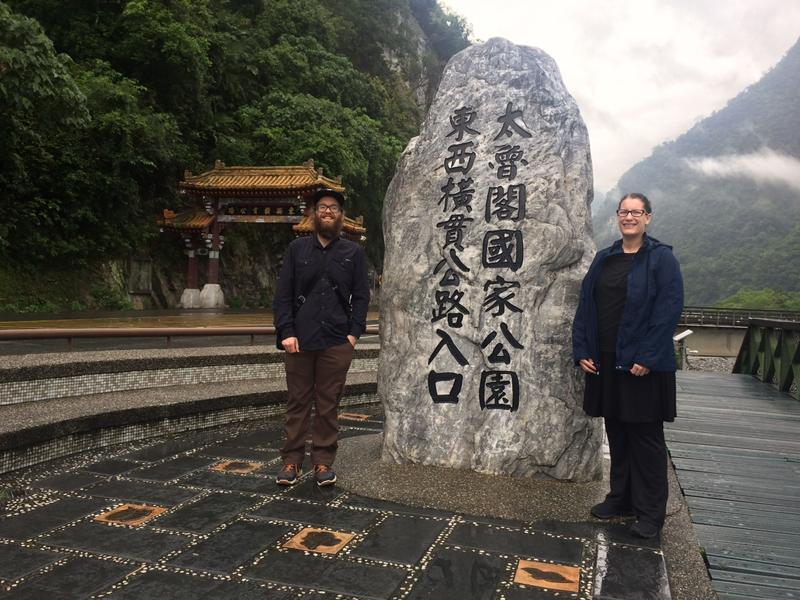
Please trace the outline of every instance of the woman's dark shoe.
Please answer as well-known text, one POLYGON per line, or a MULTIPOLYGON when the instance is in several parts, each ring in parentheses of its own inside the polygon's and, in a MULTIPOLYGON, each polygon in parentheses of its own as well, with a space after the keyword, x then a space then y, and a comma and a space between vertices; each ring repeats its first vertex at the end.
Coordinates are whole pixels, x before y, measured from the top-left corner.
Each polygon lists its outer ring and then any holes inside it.
POLYGON ((600 519, 607 519, 623 517, 631 517, 635 516, 631 509, 627 508, 621 508, 616 504, 607 500, 593 506, 590 510, 591 515, 600 519))
POLYGON ((646 539, 650 539, 656 537, 659 533, 661 528, 658 526, 649 522, 639 520, 631 525, 629 531, 635 536, 646 539))

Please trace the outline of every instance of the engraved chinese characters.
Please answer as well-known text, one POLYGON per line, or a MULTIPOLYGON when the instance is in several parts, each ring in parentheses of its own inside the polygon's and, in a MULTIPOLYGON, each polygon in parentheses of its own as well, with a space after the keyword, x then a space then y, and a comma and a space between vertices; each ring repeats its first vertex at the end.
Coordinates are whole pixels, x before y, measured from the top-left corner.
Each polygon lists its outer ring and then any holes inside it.
POLYGON ((581 412, 581 380, 570 359, 570 329, 580 282, 594 251, 588 226, 591 171, 587 134, 573 99, 565 90, 552 60, 540 51, 495 39, 457 54, 448 65, 419 136, 411 141, 402 156, 384 202, 384 237, 386 245, 381 296, 381 348, 378 384, 386 415, 383 460, 441 465, 487 472, 526 475, 541 474, 559 479, 588 480, 599 475, 601 430, 581 412))
MULTIPOLYGON (((448 217, 436 224, 443 229, 442 252, 452 260, 452 267, 444 257, 433 270, 433 276, 446 268, 435 291, 431 323, 447 318, 443 325, 453 329, 462 328, 464 317, 471 312, 462 302, 465 294, 458 287, 461 282, 458 274, 470 271, 457 253, 464 250, 464 235, 475 218, 468 216, 473 208, 471 202, 476 189, 483 186, 468 175, 475 164, 475 143, 469 136, 481 134, 473 126, 478 112, 471 106, 463 106, 455 109, 448 119, 452 129, 446 137, 455 136, 457 143, 448 146, 443 166, 448 176, 437 204, 448 217), (460 179, 456 181, 450 174, 458 170, 460 179)), ((519 381, 517 373, 508 369, 498 370, 495 365, 511 365, 511 351, 525 349, 501 318, 506 309, 518 313, 522 310, 510 302, 520 288, 519 282, 497 275, 482 286, 487 295, 477 309, 483 311, 496 327, 482 340, 481 349, 489 349, 487 358, 490 368, 482 371, 478 396, 480 409, 517 411, 519 405, 519 381)), ((521 231, 514 229, 495 229, 485 232, 482 245, 481 266, 491 269, 510 269, 513 273, 523 265, 523 239, 521 231)), ((485 211, 476 212, 486 223, 500 225, 505 221, 519 221, 525 217, 526 184, 508 185, 507 192, 493 180, 487 186, 485 211)), ((470 395, 463 385, 463 374, 452 371, 440 371, 432 367, 428 374, 428 391, 433 403, 459 403, 462 391, 470 395)), ((513 181, 518 173, 518 164, 528 165, 520 145, 505 144, 495 147, 493 160, 498 164, 492 178, 513 181)), ((493 139, 518 136, 530 138, 532 134, 524 128, 522 111, 513 109, 513 102, 508 102, 505 112, 495 120, 502 124, 493 139)), ((468 366, 468 362, 447 330, 435 329, 441 339, 428 359, 429 366, 445 347, 460 366, 468 366)), ((494 170, 496 164, 489 162, 489 167, 494 170)))

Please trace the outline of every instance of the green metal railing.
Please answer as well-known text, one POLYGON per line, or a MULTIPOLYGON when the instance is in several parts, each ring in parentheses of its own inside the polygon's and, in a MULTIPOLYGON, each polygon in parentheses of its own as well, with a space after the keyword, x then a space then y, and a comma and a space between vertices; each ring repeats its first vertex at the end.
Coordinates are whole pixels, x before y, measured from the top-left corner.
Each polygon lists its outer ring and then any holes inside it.
POLYGON ((679 325, 700 325, 746 327, 751 319, 789 321, 800 322, 800 311, 768 310, 742 309, 731 309, 710 307, 684 306, 679 325))
POLYGON ((753 375, 762 381, 773 384, 780 390, 788 393, 796 399, 800 400, 800 393, 798 389, 800 382, 800 323, 796 322, 758 319, 751 319, 748 324, 748 328, 732 372, 753 375))

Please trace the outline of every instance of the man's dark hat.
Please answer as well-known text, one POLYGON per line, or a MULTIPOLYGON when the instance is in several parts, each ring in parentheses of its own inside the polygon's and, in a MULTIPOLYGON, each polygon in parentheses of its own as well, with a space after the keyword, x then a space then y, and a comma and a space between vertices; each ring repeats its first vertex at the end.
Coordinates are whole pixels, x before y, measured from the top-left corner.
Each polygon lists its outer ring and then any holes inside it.
POLYGON ((326 197, 332 197, 336 199, 343 208, 345 201, 345 196, 340 192, 330 188, 324 188, 317 191, 311 196, 311 200, 314 206, 315 206, 321 198, 326 197))

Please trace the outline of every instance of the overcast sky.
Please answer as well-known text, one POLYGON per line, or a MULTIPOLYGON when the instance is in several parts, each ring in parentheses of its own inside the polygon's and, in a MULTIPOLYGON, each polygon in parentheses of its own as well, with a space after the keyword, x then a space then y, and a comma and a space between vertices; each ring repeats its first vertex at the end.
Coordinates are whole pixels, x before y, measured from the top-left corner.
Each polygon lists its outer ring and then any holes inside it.
POLYGON ((466 18, 472 27, 474 37, 482 41, 499 35, 515 43, 539 47, 556 60, 568 90, 577 101, 590 133, 596 189, 606 193, 629 167, 649 155, 655 146, 678 136, 702 118, 718 109, 771 68, 800 37, 800 0, 500 0, 440 0, 446 7, 466 18))

